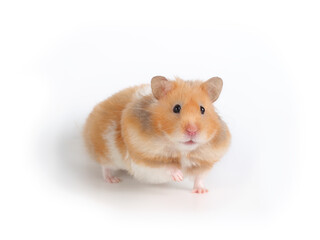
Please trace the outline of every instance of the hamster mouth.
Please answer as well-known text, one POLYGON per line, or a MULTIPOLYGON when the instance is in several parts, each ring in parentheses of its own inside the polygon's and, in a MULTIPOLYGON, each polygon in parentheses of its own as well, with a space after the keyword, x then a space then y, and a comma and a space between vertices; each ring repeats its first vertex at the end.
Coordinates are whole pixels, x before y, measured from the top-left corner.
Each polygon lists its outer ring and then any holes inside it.
POLYGON ((190 141, 182 142, 187 145, 191 145, 196 144, 196 142, 192 140, 188 140, 190 141))

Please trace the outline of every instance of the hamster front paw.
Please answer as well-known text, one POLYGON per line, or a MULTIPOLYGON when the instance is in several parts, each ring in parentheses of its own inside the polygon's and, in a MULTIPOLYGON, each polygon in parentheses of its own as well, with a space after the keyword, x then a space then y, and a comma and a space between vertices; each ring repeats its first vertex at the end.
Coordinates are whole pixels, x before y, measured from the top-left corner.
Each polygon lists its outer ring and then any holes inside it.
POLYGON ((198 193, 202 194, 203 193, 207 193, 208 191, 209 190, 205 188, 203 182, 202 178, 201 176, 197 176, 195 177, 194 186, 192 192, 193 193, 198 193))
POLYGON ((207 193, 208 191, 208 189, 200 187, 196 187, 198 188, 194 187, 192 191, 192 193, 207 193))
POLYGON ((171 176, 173 180, 179 182, 183 180, 183 174, 181 170, 177 169, 172 169, 170 172, 171 176))

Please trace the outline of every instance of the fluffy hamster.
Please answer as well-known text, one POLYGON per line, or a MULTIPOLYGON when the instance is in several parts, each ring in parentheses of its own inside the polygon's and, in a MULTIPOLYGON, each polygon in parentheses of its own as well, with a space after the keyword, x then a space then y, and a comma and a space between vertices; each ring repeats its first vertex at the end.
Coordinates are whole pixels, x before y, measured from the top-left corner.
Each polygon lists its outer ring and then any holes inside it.
POLYGON ((151 85, 143 85, 124 89, 97 105, 88 117, 84 130, 84 137, 88 147, 96 160, 101 164, 104 178, 107 182, 117 183, 121 180, 114 175, 115 170, 123 169, 139 180, 152 183, 161 183, 171 181, 182 181, 184 176, 192 177, 194 181, 193 193, 203 193, 208 191, 203 185, 203 178, 213 165, 217 161, 223 156, 230 144, 230 134, 227 126, 217 114, 212 104, 219 97, 223 83, 221 79, 217 77, 212 78, 204 82, 198 81, 184 81, 178 78, 174 80, 168 80, 160 75, 152 78, 151 85))

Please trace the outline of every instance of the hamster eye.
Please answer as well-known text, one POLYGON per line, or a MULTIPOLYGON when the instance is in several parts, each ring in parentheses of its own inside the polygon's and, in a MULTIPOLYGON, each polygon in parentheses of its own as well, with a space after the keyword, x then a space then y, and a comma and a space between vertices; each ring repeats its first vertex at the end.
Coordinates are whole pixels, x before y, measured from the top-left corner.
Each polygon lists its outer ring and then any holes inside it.
POLYGON ((180 113, 181 108, 182 107, 178 104, 174 106, 173 111, 175 113, 180 113))
POLYGON ((201 106, 200 107, 201 114, 204 114, 205 112, 205 108, 201 106))

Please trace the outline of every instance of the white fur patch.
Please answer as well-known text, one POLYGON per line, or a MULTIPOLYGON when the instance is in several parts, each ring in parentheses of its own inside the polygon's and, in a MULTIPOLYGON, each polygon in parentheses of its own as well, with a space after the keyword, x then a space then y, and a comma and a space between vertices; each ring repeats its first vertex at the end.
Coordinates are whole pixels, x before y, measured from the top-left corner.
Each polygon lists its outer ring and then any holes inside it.
POLYGON ((126 170, 126 167, 121 154, 116 144, 116 137, 118 132, 116 131, 117 127, 117 124, 114 122, 113 121, 105 131, 103 135, 103 137, 106 143, 109 153, 110 160, 114 163, 115 167, 115 168, 122 169, 126 170))
POLYGON ((152 94, 152 90, 150 85, 144 85, 142 86, 137 90, 135 94, 137 98, 142 98, 140 97, 146 96, 152 94))
POLYGON ((135 178, 139 180, 139 181, 151 183, 163 183, 172 181, 172 178, 169 169, 163 167, 159 168, 160 167, 156 168, 149 167, 142 165, 134 163, 136 162, 131 161, 131 172, 135 178))

